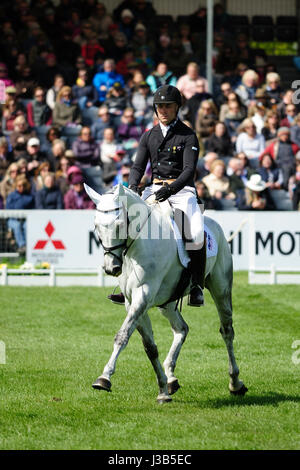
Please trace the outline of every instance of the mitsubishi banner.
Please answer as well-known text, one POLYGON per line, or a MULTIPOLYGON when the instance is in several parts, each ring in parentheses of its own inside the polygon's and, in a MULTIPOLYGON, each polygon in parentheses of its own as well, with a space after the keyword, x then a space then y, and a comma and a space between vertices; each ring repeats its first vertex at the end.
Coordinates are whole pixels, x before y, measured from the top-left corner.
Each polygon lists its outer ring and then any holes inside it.
MULTIPOLYGON (((273 263, 277 268, 300 269, 300 212, 260 212, 262 213, 231 211, 206 211, 206 215, 220 223, 227 239, 233 235, 230 245, 235 270, 248 270, 249 266, 260 268, 269 268, 273 263)), ((77 211, 57 210, 49 211, 36 210, 28 211, 27 222, 27 260, 35 265, 45 261, 58 268, 97 268, 102 264, 103 254, 101 247, 94 232, 94 210, 88 210, 77 211)))
POLYGON ((27 240, 26 259, 35 265, 46 261, 57 268, 98 268, 102 263, 103 253, 99 243, 94 233, 94 210, 71 211, 63 210, 35 210, 28 212, 27 220, 27 240))

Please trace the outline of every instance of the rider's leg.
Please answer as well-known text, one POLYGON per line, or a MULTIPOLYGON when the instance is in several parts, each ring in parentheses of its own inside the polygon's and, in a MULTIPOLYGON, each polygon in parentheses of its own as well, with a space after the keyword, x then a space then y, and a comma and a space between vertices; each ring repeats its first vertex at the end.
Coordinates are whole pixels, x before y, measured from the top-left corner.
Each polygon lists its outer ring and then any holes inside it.
POLYGON ((205 283, 205 278, 206 256, 206 244, 204 241, 202 248, 197 250, 188 250, 188 253, 191 259, 190 270, 191 268, 192 281, 192 285, 189 296, 188 301, 188 305, 193 306, 199 306, 204 305, 204 294, 203 294, 205 283))
POLYGON ((183 227, 184 231, 185 239, 192 240, 186 243, 186 248, 191 259, 190 267, 192 278, 192 285, 188 302, 192 306, 200 306, 204 304, 204 297, 203 293, 205 277, 206 249, 204 235, 204 219, 197 200, 194 188, 186 187, 178 193, 171 197, 170 201, 175 210, 178 208, 185 214, 186 223, 183 227))

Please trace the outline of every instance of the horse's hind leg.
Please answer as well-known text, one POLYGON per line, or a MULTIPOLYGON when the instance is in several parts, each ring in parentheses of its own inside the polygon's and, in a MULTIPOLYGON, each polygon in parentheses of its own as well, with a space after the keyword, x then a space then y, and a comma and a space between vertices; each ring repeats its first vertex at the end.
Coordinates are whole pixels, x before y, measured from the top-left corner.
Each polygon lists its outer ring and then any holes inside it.
POLYGON ((168 393, 167 382, 167 378, 160 363, 158 356, 158 350, 156 345, 154 341, 153 332, 150 318, 149 317, 147 312, 140 317, 137 325, 137 329, 141 335, 145 351, 155 371, 159 388, 159 394, 156 400, 160 403, 168 402, 172 400, 168 393))
POLYGON ((232 299, 231 295, 232 285, 232 270, 230 269, 225 273, 219 271, 219 266, 215 265, 213 274, 210 274, 206 281, 206 285, 208 288, 216 305, 220 320, 220 332, 227 348, 229 363, 229 377, 230 375, 229 389, 232 394, 240 395, 244 395, 248 390, 239 378, 239 369, 236 362, 233 345, 234 335, 234 331, 232 323, 232 299))
POLYGON ((175 302, 173 302, 160 309, 161 313, 168 319, 171 325, 173 333, 173 341, 170 349, 166 358, 164 362, 164 367, 168 382, 168 388, 169 394, 174 394, 180 387, 180 386, 174 372, 179 354, 182 346, 185 340, 189 330, 188 326, 175 306, 175 302))

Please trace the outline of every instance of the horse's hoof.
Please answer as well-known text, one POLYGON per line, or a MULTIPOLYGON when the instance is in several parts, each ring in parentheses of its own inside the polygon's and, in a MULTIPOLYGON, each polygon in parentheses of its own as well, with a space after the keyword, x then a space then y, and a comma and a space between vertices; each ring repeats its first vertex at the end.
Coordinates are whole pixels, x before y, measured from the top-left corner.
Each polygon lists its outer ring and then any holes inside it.
POLYGON ((167 403, 172 401, 172 398, 170 396, 166 395, 158 395, 157 400, 158 404, 162 404, 167 403))
POLYGON ((248 388, 243 384, 241 388, 238 390, 234 391, 230 390, 230 392, 232 395, 239 396, 244 396, 248 390, 248 388))
POLYGON ((177 379, 167 384, 168 390, 169 395, 171 395, 177 392, 177 391, 180 387, 180 386, 177 379))
POLYGON ((99 377, 92 385, 93 388, 99 390, 104 390, 108 392, 111 392, 111 383, 108 379, 101 377, 99 377))

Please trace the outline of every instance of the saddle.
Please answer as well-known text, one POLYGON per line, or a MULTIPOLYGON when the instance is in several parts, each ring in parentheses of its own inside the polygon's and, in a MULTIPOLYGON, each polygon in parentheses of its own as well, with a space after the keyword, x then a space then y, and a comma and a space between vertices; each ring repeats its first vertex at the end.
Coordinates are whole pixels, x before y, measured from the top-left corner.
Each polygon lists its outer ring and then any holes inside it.
MULTIPOLYGON (((191 282, 192 273, 191 270, 191 259, 185 247, 185 243, 192 241, 188 231, 184 230, 185 218, 184 213, 177 209, 175 214, 168 200, 167 200, 159 204, 160 209, 167 220, 169 221, 173 231, 177 245, 178 256, 183 268, 179 281, 171 297, 167 303, 178 300, 183 297, 191 282)), ((212 257, 217 255, 218 247, 214 236, 207 226, 204 226, 204 231, 206 250, 206 258, 212 257)), ((145 200, 151 206, 155 201, 155 195, 152 195, 145 200)), ((189 224, 185 227, 189 229, 189 224)), ((163 307, 165 304, 160 307, 163 307)))
MULTIPOLYGON (((181 224, 177 222, 183 220, 184 213, 181 211, 176 211, 176 221, 175 218, 175 214, 169 202, 167 200, 160 203, 159 206, 161 211, 165 217, 166 220, 168 220, 173 231, 177 246, 178 257, 183 268, 178 284, 175 288, 173 293, 168 301, 158 307, 163 307, 167 304, 171 302, 176 301, 183 297, 191 282, 190 258, 185 248, 185 242, 187 241, 182 236, 183 231, 180 231, 181 224)), ((150 205, 155 204, 155 195, 151 195, 151 196, 147 198, 145 202, 150 205)))

